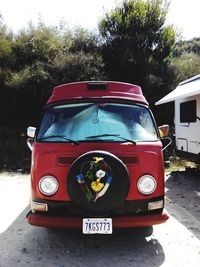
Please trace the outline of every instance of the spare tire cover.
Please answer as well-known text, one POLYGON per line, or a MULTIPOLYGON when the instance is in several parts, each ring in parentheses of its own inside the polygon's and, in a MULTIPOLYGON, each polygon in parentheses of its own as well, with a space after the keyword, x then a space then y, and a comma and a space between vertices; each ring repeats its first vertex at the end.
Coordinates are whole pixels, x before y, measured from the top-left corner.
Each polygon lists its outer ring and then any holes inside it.
POLYGON ((81 208, 94 214, 102 214, 107 212, 112 211, 119 207, 125 202, 128 192, 130 183, 129 179, 128 170, 126 166, 119 158, 112 154, 107 152, 101 151, 92 151, 82 155, 74 161, 69 171, 67 179, 67 190, 71 200, 75 203, 81 208))

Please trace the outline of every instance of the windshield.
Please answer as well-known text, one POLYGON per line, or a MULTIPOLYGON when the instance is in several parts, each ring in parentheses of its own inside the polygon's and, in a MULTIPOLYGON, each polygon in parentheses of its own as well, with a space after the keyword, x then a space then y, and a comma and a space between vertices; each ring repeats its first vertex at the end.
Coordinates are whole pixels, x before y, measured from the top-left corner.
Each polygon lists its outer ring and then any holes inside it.
POLYGON ((99 141, 120 142, 133 141, 131 142, 148 141, 153 141, 157 140, 157 133, 150 112, 146 107, 138 105, 131 105, 115 103, 80 103, 78 104, 68 104, 50 107, 46 109, 37 137, 37 141, 52 142, 76 142, 85 141, 90 142, 99 141))

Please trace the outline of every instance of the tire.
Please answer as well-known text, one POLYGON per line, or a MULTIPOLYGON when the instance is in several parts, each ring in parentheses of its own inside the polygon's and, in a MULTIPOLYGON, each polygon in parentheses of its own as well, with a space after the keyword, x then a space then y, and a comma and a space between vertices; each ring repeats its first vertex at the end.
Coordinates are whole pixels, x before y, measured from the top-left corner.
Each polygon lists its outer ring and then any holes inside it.
POLYGON ((130 184, 128 170, 126 166, 119 158, 112 154, 104 151, 92 151, 82 155, 75 160, 70 169, 67 178, 67 191, 70 197, 71 201, 75 203, 77 206, 90 214, 105 214, 109 212, 113 211, 123 205, 126 199, 128 192, 130 184))

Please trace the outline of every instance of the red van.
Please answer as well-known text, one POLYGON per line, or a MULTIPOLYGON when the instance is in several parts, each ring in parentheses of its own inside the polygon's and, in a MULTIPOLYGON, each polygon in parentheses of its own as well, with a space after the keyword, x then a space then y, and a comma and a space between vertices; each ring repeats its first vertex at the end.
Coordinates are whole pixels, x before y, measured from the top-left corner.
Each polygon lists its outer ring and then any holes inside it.
POLYGON ((132 84, 117 82, 78 82, 56 86, 46 105, 44 114, 39 128, 29 127, 27 131, 29 138, 27 142, 32 151, 31 174, 31 210, 26 217, 30 224, 39 226, 65 228, 82 228, 83 233, 112 233, 113 228, 143 227, 163 223, 168 219, 168 215, 164 212, 164 175, 163 148, 159 131, 140 87, 132 84))

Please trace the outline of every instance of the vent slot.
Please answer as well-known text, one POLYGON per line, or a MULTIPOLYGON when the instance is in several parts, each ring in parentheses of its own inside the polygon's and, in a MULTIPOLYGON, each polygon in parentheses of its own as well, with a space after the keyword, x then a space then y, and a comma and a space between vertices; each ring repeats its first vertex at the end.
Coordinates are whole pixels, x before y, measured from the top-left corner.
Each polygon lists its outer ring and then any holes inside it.
POLYGON ((129 157, 125 156, 123 157, 118 157, 122 159, 121 160, 126 164, 130 164, 137 165, 139 164, 139 158, 136 156, 127 156, 129 157))
POLYGON ((60 165, 68 165, 73 163, 75 159, 75 157, 61 156, 60 155, 57 159, 57 164, 60 165))
POLYGON ((88 90, 107 90, 107 84, 105 83, 98 83, 92 82, 94 83, 88 83, 88 90))

